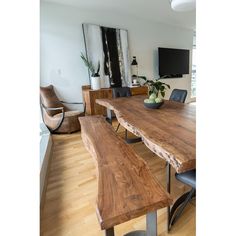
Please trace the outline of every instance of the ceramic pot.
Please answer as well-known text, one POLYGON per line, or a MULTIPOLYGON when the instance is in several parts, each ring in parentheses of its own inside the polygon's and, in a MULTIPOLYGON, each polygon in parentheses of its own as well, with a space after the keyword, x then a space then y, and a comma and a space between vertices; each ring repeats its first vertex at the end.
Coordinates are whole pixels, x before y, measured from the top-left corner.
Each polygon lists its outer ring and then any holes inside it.
POLYGON ((91 89, 94 90, 99 90, 101 87, 100 81, 100 77, 99 76, 97 77, 91 77, 91 89))

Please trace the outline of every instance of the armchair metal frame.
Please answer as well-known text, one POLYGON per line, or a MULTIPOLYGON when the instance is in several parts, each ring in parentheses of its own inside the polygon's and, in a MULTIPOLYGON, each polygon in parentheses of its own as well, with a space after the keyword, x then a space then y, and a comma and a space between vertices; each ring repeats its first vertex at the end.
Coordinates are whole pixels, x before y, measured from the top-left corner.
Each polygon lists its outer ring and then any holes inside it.
MULTIPOLYGON (((42 117, 42 119, 44 123, 51 133, 55 133, 61 126, 64 120, 65 116, 65 112, 64 107, 51 108, 47 107, 42 103, 41 98, 40 100, 40 105, 42 117), (54 110, 59 110, 63 111, 61 113, 61 115, 62 113, 61 118, 58 122, 58 123, 55 128, 51 129, 51 128, 47 126, 44 120, 44 115, 43 115, 44 113, 42 112, 47 111, 45 112, 50 111, 56 111, 54 110)), ((62 102, 60 103, 71 104, 75 104, 82 105, 83 103, 84 107, 84 111, 83 112, 85 116, 86 112, 86 103, 80 102, 70 102, 60 101, 57 103, 62 102)))

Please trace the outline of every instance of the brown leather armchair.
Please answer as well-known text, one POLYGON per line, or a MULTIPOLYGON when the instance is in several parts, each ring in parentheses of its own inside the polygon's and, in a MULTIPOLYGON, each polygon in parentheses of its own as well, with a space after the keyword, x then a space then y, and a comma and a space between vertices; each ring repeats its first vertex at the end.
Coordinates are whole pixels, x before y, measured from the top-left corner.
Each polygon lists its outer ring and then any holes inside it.
POLYGON ((80 116, 84 116, 85 114, 86 107, 84 104, 84 109, 83 112, 77 111, 72 111, 67 108, 63 103, 68 104, 82 104, 84 103, 71 103, 60 101, 56 95, 52 85, 50 85, 46 87, 40 87, 40 102, 42 114, 43 121, 51 133, 71 133, 77 131, 81 129, 78 117, 80 116))

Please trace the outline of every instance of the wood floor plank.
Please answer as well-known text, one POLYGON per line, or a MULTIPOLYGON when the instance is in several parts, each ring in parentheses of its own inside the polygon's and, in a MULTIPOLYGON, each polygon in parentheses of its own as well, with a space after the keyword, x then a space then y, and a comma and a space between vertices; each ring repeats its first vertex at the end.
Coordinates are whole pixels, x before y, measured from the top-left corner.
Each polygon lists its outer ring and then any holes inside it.
MULTIPOLYGON (((97 187, 96 172, 93 160, 89 153, 86 150, 81 140, 80 131, 79 133, 60 135, 53 135, 53 140, 54 144, 53 149, 52 160, 50 168, 44 207, 41 211, 41 236, 100 236, 104 235, 98 223, 95 210, 95 205, 97 193, 97 187)), ((162 209, 158 211, 158 228, 159 236, 165 236, 169 235, 174 236, 195 236, 195 221, 195 201, 189 204, 181 217, 172 228, 169 234, 166 231, 166 209, 162 209)), ((148 164, 153 174, 164 187, 165 185, 165 161, 159 158, 146 148, 144 144, 141 143, 131 144, 134 149, 148 164)), ((116 236, 120 236, 130 231, 145 229, 146 225, 145 216, 143 216, 122 224, 115 227, 116 236)), ((186 186, 176 180, 174 176, 174 171, 172 168, 172 185, 171 194, 173 198, 176 198, 188 189, 186 186)), ((124 129, 120 126, 119 133, 124 138, 124 129)), ((118 125, 115 122, 114 126, 118 125)))

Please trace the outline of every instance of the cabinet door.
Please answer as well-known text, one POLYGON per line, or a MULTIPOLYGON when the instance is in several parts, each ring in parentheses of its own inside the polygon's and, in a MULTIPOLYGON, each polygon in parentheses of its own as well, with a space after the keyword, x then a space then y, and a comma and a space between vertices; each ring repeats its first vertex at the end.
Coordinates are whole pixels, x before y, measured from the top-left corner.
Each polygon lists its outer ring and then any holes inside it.
POLYGON ((96 101, 96 99, 103 98, 112 98, 112 90, 110 89, 101 89, 99 90, 91 90, 90 93, 91 98, 89 99, 91 99, 91 103, 93 104, 92 115, 106 115, 106 108, 102 106, 97 104, 96 101))
POLYGON ((137 95, 147 95, 148 94, 148 90, 147 86, 142 86, 140 87, 132 87, 131 90, 132 96, 137 95))

